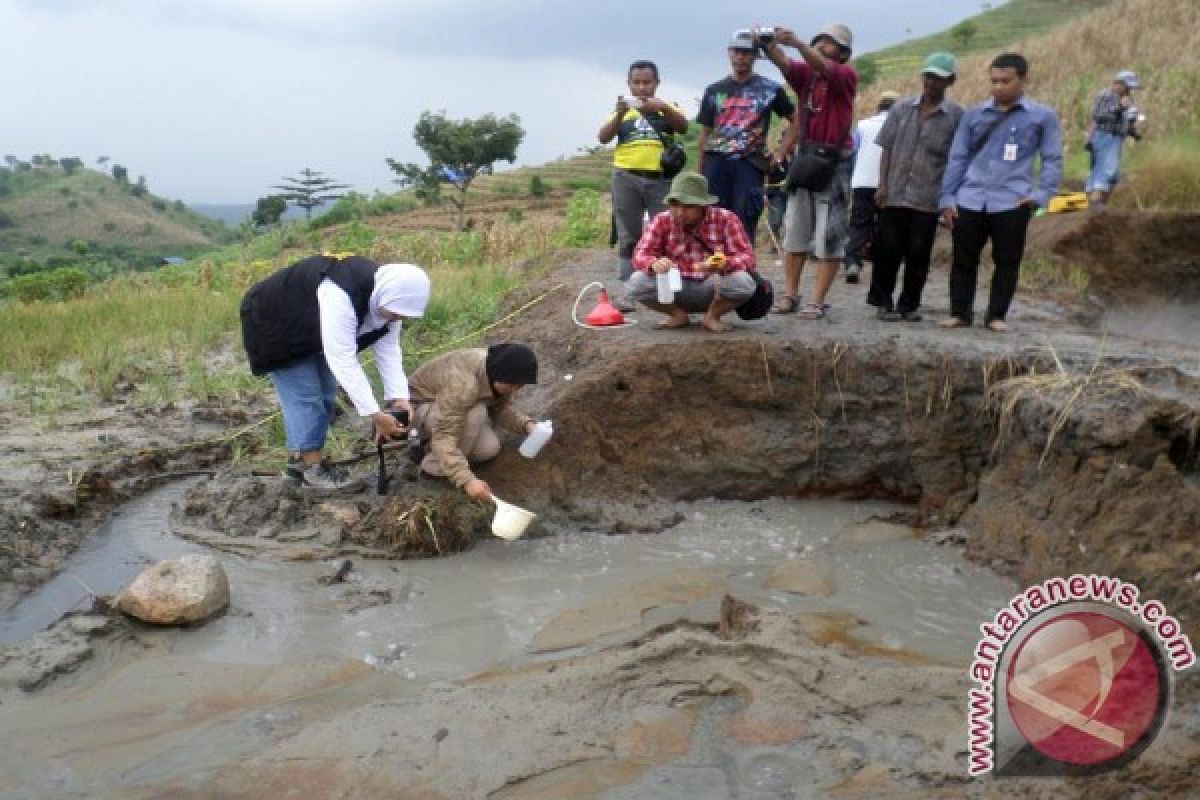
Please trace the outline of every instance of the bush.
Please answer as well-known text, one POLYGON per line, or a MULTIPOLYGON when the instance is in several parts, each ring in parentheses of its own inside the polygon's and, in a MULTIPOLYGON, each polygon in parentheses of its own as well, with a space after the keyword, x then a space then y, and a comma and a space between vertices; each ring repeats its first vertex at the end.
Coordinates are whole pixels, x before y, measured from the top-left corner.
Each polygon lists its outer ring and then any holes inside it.
POLYGON ((418 200, 410 193, 385 194, 377 191, 370 201, 367 213, 374 216, 412 211, 418 207, 418 200))
POLYGON ((116 231, 118 226, 116 222, 112 221, 107 221, 102 224, 102 228, 107 232, 112 232, 116 231))
POLYGON ((376 241, 376 231, 356 220, 347 225, 334 236, 331 241, 334 250, 363 254, 367 252, 376 241))
POLYGON ((8 213, 0 209, 0 229, 16 227, 16 223, 12 216, 8 213))
POLYGON ((84 292, 91 280, 87 273, 75 267, 65 267, 11 278, 3 287, 6 295, 20 302, 26 303, 60 301, 79 296, 84 292))
POLYGON ((1147 141, 1134 147, 1122 169, 1125 176, 1113 196, 1113 206, 1163 210, 1194 210, 1200 207, 1200 139, 1182 136, 1169 139, 1147 141))
POLYGON ((609 230, 611 214, 605 205, 599 192, 591 188, 581 188, 574 193, 568 202, 566 214, 566 227, 563 238, 566 245, 574 247, 589 247, 598 245, 603 241, 609 230))
POLYGON ((151 204, 153 209, 160 212, 165 212, 168 207, 167 203, 163 200, 159 198, 155 198, 151 204))
POLYGON ((530 180, 529 193, 536 198, 542 198, 547 194, 548 188, 545 182, 539 174, 533 174, 530 180))
POLYGON ((563 185, 568 188, 576 190, 591 190, 599 192, 609 191, 610 185, 610 178, 606 177, 599 178, 571 178, 563 181, 563 185))
POLYGON ((310 221, 310 228, 323 228, 346 223, 361 219, 365 216, 370 202, 366 196, 352 191, 340 197, 329 210, 310 221))

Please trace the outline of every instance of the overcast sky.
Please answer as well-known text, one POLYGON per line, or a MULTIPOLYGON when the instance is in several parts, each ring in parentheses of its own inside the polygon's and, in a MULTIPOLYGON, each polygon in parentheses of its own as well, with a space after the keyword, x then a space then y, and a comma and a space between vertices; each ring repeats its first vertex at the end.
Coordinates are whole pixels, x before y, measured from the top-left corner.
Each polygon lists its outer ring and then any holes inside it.
POLYGON ((703 87, 728 71, 725 46, 733 28, 780 23, 807 35, 836 15, 853 28, 857 53, 937 30, 980 10, 981 3, 958 0, 859 0, 830 15, 825 4, 767 0, 743 6, 726 2, 660 3, 626 0, 580 3, 567 0, 0 0, 0 74, 5 75, 0 154, 78 156, 90 165, 102 154, 146 177, 152 192, 190 202, 252 202, 282 177, 309 166, 364 191, 391 186, 385 157, 426 162, 410 138, 413 125, 422 110, 445 110, 454 117, 518 113, 527 132, 517 163, 541 163, 591 145, 600 120, 624 88, 624 70, 631 60, 648 57, 659 62, 664 81, 659 94, 694 110, 703 87))

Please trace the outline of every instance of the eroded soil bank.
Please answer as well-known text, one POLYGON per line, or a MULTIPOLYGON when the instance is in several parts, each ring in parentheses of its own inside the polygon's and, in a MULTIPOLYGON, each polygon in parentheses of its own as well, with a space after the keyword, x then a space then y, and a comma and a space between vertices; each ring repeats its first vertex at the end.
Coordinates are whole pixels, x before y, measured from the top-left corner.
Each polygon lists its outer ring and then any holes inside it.
MULTIPOLYGON (((601 534, 660 530, 678 523, 674 502, 701 498, 868 498, 905 503, 905 519, 930 537, 953 526, 970 556, 1022 584, 1079 571, 1120 576, 1160 601, 1199 639, 1200 579, 1193 546, 1200 506, 1196 448, 1200 401, 1200 350, 1098 327, 1096 308, 1023 292, 1018 299, 1012 336, 878 322, 861 305, 861 292, 837 288, 831 318, 818 324, 782 316, 740 325, 732 335, 649 331, 649 318, 623 331, 585 332, 566 323, 575 288, 612 270, 608 255, 566 261, 513 297, 513 306, 563 285, 493 338, 529 341, 541 356, 543 381, 521 403, 555 421, 556 437, 534 463, 508 451, 481 473, 503 498, 540 511, 549 527, 601 534)), ((71 683, 3 700, 11 708, 46 702, 41 736, 59 752, 84 752, 55 786, 66 789, 86 770, 123 762, 144 791, 108 796, 261 797, 296 789, 311 796, 490 797, 702 797, 722 769, 720 737, 741 742, 735 773, 759 776, 741 785, 744 797, 805 797, 797 786, 854 797, 1071 796, 1189 796, 1199 785, 1196 675, 1178 683, 1180 708, 1156 746, 1119 774, 1093 780, 965 783, 965 668, 901 663, 898 653, 868 652, 806 618, 764 602, 733 626, 682 618, 594 652, 493 670, 474 680, 414 689, 401 674, 365 668, 361 659, 252 668, 171 656, 135 658, 146 643, 124 642, 77 679, 110 692, 139 692, 161 709, 134 733, 90 755, 89 721, 107 721, 112 707, 71 701, 71 683), (778 748, 818 765, 780 790, 778 748), (210 748, 211 735, 233 737, 242 749, 236 770, 210 748), (170 745, 151 763, 142 748, 150 738, 170 745)), ((104 507, 90 498, 115 485, 118 496, 157 472, 187 470, 220 450, 145 467, 124 461, 63 493, 46 478, 88 466, 75 454, 46 445, 45 464, 7 487, 17 501, 10 526, 47 525, 3 565, 32 586, 55 571, 55 534, 70 548, 70 531, 104 507)), ((341 546, 379 501, 366 495, 336 510, 305 506, 296 520, 217 532, 274 559, 274 547, 341 546)), ((926 294, 933 319, 945 311, 945 280, 936 274, 926 294)), ((1071 239, 1074 230, 1058 232, 1046 252, 1071 239)), ((196 518, 218 522, 211 503, 196 518)), ((164 430, 181 416, 155 419, 164 430)))

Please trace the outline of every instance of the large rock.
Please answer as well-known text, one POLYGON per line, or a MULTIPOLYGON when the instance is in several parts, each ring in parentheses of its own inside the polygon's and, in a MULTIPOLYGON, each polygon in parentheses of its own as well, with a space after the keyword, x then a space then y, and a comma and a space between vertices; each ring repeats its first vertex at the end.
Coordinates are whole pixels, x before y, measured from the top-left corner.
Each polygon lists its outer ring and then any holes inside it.
POLYGON ((206 619, 227 607, 230 601, 227 577, 219 562, 211 555, 189 554, 174 560, 163 561, 145 570, 118 596, 117 605, 121 611, 145 622, 167 625, 194 622, 206 619))

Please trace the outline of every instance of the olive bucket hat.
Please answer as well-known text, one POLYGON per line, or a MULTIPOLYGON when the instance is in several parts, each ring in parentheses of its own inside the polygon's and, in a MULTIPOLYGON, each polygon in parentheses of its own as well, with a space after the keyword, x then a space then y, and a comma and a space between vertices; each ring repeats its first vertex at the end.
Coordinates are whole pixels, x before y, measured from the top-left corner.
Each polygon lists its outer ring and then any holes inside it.
POLYGON ((673 179, 669 192, 666 198, 667 202, 677 202, 684 205, 706 206, 715 204, 719 202, 717 197, 709 194, 708 184, 705 176, 695 172, 682 172, 673 179))

